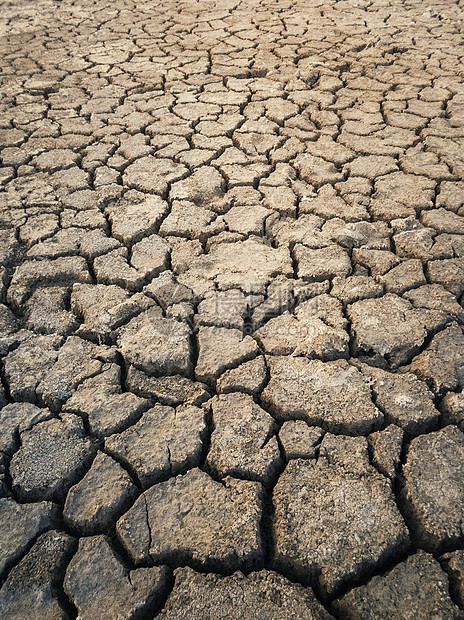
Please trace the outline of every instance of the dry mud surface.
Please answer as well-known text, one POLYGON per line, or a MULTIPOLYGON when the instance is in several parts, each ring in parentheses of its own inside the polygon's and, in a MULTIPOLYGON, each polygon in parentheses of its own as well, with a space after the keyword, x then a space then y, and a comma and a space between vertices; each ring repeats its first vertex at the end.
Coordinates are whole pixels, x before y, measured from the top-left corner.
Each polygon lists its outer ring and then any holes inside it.
POLYGON ((96 619, 277 620, 300 619, 444 620, 464 618, 464 162, 463 1, 377 0, 249 0, 193 1, 17 0, 1 3, 0 193, 0 619, 96 619))

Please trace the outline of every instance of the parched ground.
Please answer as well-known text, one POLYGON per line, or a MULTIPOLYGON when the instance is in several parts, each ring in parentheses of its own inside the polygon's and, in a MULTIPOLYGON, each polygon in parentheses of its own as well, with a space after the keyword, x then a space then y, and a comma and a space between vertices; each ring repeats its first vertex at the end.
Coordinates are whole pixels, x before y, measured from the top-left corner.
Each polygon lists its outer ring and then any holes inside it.
POLYGON ((17 0, 1 3, 0 182, 0 619, 162 620, 287 620, 292 619, 455 620, 464 618, 464 87, 463 3, 449 0, 246 0, 196 1, 17 0))

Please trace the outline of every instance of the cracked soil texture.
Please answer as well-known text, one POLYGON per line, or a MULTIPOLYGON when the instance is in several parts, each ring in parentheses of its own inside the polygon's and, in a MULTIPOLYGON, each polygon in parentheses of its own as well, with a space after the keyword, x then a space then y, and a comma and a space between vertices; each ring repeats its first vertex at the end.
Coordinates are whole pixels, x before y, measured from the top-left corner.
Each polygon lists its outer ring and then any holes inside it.
POLYGON ((0 620, 146 620, 156 618, 199 620, 464 619, 464 0, 130 0, 12 0, 0 5, 0 620))

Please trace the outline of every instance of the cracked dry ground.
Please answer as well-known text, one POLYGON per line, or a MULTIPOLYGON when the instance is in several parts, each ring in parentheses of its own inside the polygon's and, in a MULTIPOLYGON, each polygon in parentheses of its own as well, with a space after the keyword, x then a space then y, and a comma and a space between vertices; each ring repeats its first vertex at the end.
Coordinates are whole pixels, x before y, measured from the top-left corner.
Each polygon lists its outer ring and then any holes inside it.
POLYGON ((1 4, 0 261, 1 388, 0 433, 0 619, 320 619, 456 619, 464 617, 464 160, 463 3, 386 0, 250 0, 138 2, 16 1, 1 4))

